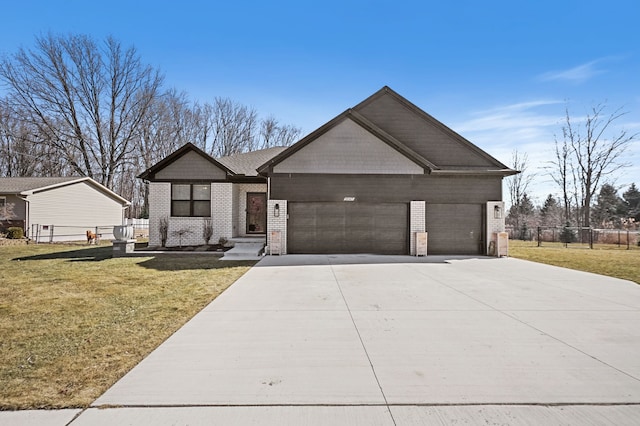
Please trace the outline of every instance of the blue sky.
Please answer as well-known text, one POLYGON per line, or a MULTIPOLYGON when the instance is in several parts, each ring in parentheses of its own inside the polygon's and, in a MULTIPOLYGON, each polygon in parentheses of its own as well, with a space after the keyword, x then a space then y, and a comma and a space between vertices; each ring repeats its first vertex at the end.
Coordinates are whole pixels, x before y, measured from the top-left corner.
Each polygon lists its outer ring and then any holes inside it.
MULTIPOLYGON (((467 1, 447 2, 417 1, 240 1, 133 1, 25 0, 3 4, 3 23, 0 27, 0 55, 13 53, 20 47, 31 47, 35 36, 47 32, 88 34, 99 40, 111 34, 125 45, 134 45, 145 62, 159 68, 165 74, 165 85, 188 93, 192 99, 207 102, 220 95, 255 108, 263 116, 272 114, 281 121, 310 132, 387 84, 403 96, 508 165, 514 148, 529 155, 530 171, 537 174, 530 191, 540 203, 548 193, 557 192, 542 168, 553 158, 553 134, 559 134, 566 104, 576 119, 582 118, 590 107, 606 101, 610 111, 620 107, 629 113, 617 123, 631 132, 640 132, 640 36, 637 29, 640 6, 637 0, 609 1, 467 1)), ((636 165, 617 175, 615 184, 623 187, 633 182, 640 185, 640 141, 628 151, 627 161, 636 165)))

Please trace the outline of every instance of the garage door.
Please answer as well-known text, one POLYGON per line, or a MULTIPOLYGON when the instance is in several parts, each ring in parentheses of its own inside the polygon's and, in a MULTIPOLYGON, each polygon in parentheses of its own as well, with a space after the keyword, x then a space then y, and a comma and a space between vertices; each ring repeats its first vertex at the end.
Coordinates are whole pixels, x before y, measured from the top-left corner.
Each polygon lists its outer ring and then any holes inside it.
POLYGON ((483 248, 483 209, 483 205, 477 204, 426 204, 426 227, 428 234, 428 254, 483 254, 483 248))
POLYGON ((288 240, 288 252, 295 253, 322 254, 327 253, 366 253, 389 254, 407 254, 407 204, 398 203, 388 204, 359 203, 355 202, 326 203, 289 203, 288 240))

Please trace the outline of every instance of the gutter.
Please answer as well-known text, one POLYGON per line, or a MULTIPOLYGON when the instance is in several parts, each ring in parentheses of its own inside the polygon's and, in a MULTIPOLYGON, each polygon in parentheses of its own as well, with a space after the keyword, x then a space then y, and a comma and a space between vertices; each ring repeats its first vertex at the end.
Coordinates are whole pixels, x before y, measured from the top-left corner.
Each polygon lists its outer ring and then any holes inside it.
POLYGON ((431 172, 432 175, 460 175, 464 176, 483 175, 498 175, 504 177, 514 175, 520 173, 519 171, 508 169, 479 170, 448 170, 438 169, 431 172))

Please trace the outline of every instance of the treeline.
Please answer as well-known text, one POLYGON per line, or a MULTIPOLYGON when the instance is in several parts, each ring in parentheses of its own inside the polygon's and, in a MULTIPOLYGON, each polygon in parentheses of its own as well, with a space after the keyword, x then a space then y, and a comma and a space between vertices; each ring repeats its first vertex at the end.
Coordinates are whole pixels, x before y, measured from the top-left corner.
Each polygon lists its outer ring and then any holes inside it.
POLYGON ((186 93, 166 88, 160 71, 143 63, 135 47, 126 48, 112 37, 98 43, 87 35, 49 35, 37 37, 33 49, 21 49, 0 61, 0 81, 3 85, 5 96, 0 98, 0 176, 14 177, 82 175, 91 177, 131 201, 130 217, 145 216, 146 192, 143 183, 135 176, 186 143, 191 142, 215 157, 277 146, 289 146, 301 136, 302 129, 281 123, 273 116, 261 117, 255 109, 226 98, 216 98, 210 102, 200 103, 191 101, 186 93))
MULTIPOLYGON (((620 196, 616 187, 610 184, 604 184, 597 195, 596 200, 592 205, 590 211, 590 227, 600 229, 622 229, 635 230, 640 229, 640 189, 633 183, 620 196)), ((515 237, 524 238, 530 235, 530 231, 539 227, 547 228, 567 226, 565 216, 565 208, 562 201, 550 194, 541 206, 535 206, 528 195, 524 193, 518 205, 512 205, 506 218, 506 224, 512 228, 515 237)), ((575 211, 574 217, 582 212, 575 211)), ((568 225, 572 225, 570 221, 568 225)))

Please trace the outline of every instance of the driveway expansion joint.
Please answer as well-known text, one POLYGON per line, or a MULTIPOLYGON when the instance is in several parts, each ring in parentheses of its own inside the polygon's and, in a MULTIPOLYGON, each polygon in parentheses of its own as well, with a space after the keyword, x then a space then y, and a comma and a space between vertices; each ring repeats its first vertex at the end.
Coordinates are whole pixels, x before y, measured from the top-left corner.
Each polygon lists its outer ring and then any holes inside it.
POLYGON ((394 425, 397 424, 395 420, 392 412, 389 408, 389 404, 374 367, 372 361, 368 352, 356 323, 349 305, 345 297, 339 281, 335 273, 334 267, 330 263, 330 268, 336 283, 341 296, 344 302, 350 317, 352 323, 357 334, 363 350, 366 356, 377 384, 380 390, 382 396, 385 402, 390 417, 394 425))

